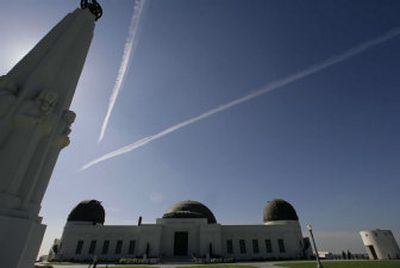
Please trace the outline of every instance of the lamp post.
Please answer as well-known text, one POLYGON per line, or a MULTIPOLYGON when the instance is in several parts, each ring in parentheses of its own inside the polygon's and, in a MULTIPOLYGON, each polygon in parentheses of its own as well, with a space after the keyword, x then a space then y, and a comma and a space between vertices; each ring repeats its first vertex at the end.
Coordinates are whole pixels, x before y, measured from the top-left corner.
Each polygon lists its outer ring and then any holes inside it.
POLYGON ((313 233, 312 228, 313 227, 309 224, 308 223, 307 228, 309 231, 310 235, 313 245, 315 252, 317 264, 317 268, 323 268, 323 266, 319 258, 319 256, 316 244, 313 233))

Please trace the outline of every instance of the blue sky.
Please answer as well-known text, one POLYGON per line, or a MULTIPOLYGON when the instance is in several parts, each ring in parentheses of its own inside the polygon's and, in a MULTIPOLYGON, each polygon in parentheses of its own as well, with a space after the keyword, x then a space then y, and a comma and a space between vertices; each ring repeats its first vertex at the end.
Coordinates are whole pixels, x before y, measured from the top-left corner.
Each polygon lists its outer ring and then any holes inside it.
MULTIPOLYGON (((98 22, 89 55, 77 89, 72 108, 78 116, 71 133, 72 144, 61 153, 42 206, 41 214, 48 227, 42 248, 43 253, 47 251, 53 239, 60 236, 68 213, 80 200, 91 198, 101 200, 106 209, 106 224, 136 224, 138 216, 143 216, 145 222, 153 222, 171 205, 180 200, 190 199, 204 202, 214 213, 218 222, 225 224, 261 224, 263 207, 267 201, 278 197, 286 199, 295 206, 303 225, 313 223, 321 250, 363 252, 362 244, 357 232, 363 229, 391 228, 399 240, 400 230, 399 198, 400 156, 400 37, 392 39, 348 60, 277 90, 201 121, 129 153, 101 163, 84 171, 78 171, 82 165, 106 153, 256 90, 270 82, 287 76, 378 36, 400 25, 400 2, 393 0, 359 1, 241 0, 148 0, 141 22, 138 45, 103 142, 98 146, 97 139, 120 63, 133 8, 133 1, 103 1, 104 15, 98 22)), ((0 32, 3 40, 0 44, 0 73, 4 74, 68 12, 78 6, 79 1, 17 0, 0 2, 0 32)))

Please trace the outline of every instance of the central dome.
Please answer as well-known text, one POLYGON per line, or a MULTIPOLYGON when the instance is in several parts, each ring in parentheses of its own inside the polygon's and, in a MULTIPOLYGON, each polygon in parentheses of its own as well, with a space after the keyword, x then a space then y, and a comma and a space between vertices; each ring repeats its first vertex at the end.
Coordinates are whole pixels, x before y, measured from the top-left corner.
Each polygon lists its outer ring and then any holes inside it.
POLYGON ((296 212, 294 208, 291 204, 286 201, 282 199, 275 199, 273 200, 268 202, 265 208, 264 209, 263 214, 264 223, 274 221, 297 221, 299 220, 296 212))
POLYGON ((188 201, 182 201, 177 203, 170 208, 163 216, 163 218, 206 218, 208 223, 216 223, 216 219, 210 209, 201 203, 196 201, 186 200, 188 201))

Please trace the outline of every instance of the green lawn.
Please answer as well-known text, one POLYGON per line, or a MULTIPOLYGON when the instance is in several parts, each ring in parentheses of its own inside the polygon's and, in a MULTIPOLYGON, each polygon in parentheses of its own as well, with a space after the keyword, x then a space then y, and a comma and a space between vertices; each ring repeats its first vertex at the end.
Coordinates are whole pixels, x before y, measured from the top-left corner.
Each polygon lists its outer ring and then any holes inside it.
MULTIPOLYGON (((327 262, 322 262, 324 268, 400 268, 400 261, 329 261, 327 262)), ((275 265, 277 265, 285 267, 294 268, 316 268, 316 263, 314 262, 289 262, 287 263, 280 263, 275 265)))
POLYGON ((187 266, 182 266, 178 268, 257 268, 256 266, 248 265, 244 265, 226 264, 203 264, 205 265, 187 266))
POLYGON ((110 266, 110 268, 158 268, 160 267, 149 265, 125 265, 121 266, 110 266))

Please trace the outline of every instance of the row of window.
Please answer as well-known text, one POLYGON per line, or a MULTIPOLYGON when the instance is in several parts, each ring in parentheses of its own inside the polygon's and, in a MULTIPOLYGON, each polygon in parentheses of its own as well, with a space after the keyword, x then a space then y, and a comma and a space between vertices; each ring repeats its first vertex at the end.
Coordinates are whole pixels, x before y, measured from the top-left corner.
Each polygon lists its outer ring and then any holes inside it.
MULTIPOLYGON (((260 253, 259 244, 259 240, 253 238, 252 243, 253 254, 258 254, 260 253)), ((247 253, 246 242, 244 239, 240 239, 239 242, 239 249, 241 254, 245 254, 247 253)), ((267 239, 263 242, 265 242, 266 253, 271 253, 273 252, 272 243, 270 239, 267 239)), ((285 253, 286 251, 284 241, 283 239, 278 239, 278 245, 280 254, 281 253, 285 253)), ((232 254, 234 253, 233 246, 233 240, 227 240, 227 252, 228 254, 232 254)))
MULTIPOLYGON (((110 244, 110 240, 105 240, 103 243, 102 247, 101 254, 108 254, 109 252, 110 244)), ((84 244, 84 240, 79 240, 76 247, 75 254, 80 255, 78 254, 82 254, 84 244)), ((115 254, 122 254, 122 250, 123 242, 122 240, 117 240, 117 242, 114 251, 115 254)), ((97 240, 92 240, 90 243, 89 247, 88 254, 94 254, 96 250, 97 242, 97 240)), ((134 240, 130 240, 127 254, 134 254, 135 247, 136 241, 134 240)))
MULTIPOLYGON (((239 239, 239 249, 241 254, 246 254, 247 252, 246 241, 243 239, 239 239)), ((252 243, 253 254, 260 254, 259 245, 259 240, 253 238, 252 243)), ((84 240, 78 240, 75 252, 76 255, 82 254, 84 244, 84 240)), ((104 240, 102 247, 101 254, 108 254, 110 246, 110 240, 104 240)), ((122 240, 117 240, 114 251, 115 254, 122 254, 122 250, 123 242, 122 240)), ((88 254, 94 254, 96 250, 97 240, 91 240, 89 247, 88 254)), ((265 242, 266 253, 273 253, 272 243, 270 239, 266 239, 265 242)), ((134 254, 135 247, 136 241, 134 240, 130 240, 127 254, 134 254)), ((283 239, 278 239, 278 245, 280 254, 286 252, 284 241, 283 239)), ((227 254, 234 254, 233 245, 233 240, 227 240, 227 254)))

